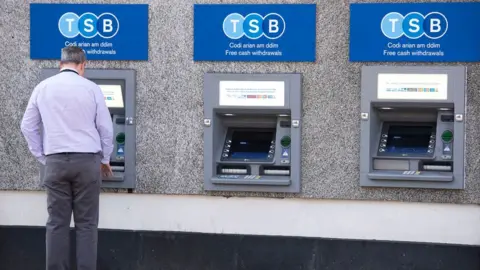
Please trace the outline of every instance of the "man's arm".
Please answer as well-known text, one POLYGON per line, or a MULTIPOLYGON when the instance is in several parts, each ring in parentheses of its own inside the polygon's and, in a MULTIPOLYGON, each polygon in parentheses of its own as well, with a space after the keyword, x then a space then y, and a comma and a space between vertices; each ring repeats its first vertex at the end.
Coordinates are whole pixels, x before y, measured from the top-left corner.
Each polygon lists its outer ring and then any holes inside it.
POLYGON ((96 127, 99 133, 101 142, 102 151, 103 153, 102 164, 109 164, 111 155, 113 150, 113 125, 109 110, 107 108, 103 94, 98 86, 96 86, 95 93, 96 105, 97 109, 96 114, 96 127))
POLYGON ((40 131, 42 120, 37 105, 37 97, 39 89, 38 85, 33 91, 24 114, 23 118, 21 122, 21 131, 25 138, 28 145, 30 151, 37 160, 45 166, 45 156, 43 152, 43 146, 42 139, 40 131))

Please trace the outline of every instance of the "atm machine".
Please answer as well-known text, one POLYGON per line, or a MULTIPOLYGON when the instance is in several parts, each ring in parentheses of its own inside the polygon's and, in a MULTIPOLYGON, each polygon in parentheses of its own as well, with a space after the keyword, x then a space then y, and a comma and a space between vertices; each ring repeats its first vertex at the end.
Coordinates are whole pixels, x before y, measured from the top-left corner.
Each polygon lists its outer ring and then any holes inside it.
POLYGON ((364 187, 395 187, 445 189, 465 189, 465 129, 466 95, 466 68, 461 66, 366 66, 362 68, 361 85, 361 111, 360 160, 360 185, 364 187))
MULTIPOLYGON (((113 173, 112 177, 102 179, 102 188, 114 188, 127 189, 131 192, 135 188, 136 182, 136 139, 135 116, 135 70, 129 70, 86 69, 84 77, 98 84, 104 95, 106 104, 109 109, 111 115, 113 127, 113 142, 114 148, 111 157, 110 163, 113 173)), ((43 69, 41 74, 42 80, 52 76, 58 74, 59 69, 43 69)), ((41 166, 41 178, 43 175, 43 166, 41 166)))
POLYGON ((246 74, 206 73, 204 79, 204 189, 210 191, 236 191, 275 192, 296 193, 300 192, 301 166, 301 119, 302 107, 301 74, 246 74))

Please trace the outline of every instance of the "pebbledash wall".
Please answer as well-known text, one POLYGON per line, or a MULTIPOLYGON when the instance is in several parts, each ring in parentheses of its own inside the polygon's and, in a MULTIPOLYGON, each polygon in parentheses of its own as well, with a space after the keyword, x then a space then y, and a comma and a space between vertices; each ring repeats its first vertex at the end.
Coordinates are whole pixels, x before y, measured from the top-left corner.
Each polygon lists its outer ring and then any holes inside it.
MULTIPOLYGON (((401 241, 443 244, 480 245, 480 157, 480 93, 480 64, 469 64, 466 124, 466 189, 459 191, 389 188, 360 188, 359 183, 360 67, 370 63, 350 63, 348 59, 349 33, 349 1, 337 0, 309 1, 253 1, 189 1, 183 0, 119 1, 97 1, 85 0, 81 3, 149 3, 149 62, 122 62, 96 61, 87 63, 89 68, 127 68, 137 70, 137 184, 134 194, 104 190, 101 201, 101 228, 127 230, 286 236, 343 239, 401 241), (202 82, 204 72, 270 73, 285 72, 303 73, 303 91, 302 192, 297 195, 242 193, 208 193, 203 190, 202 82), (317 61, 313 63, 291 63, 193 62, 193 3, 317 3, 317 61)), ((55 61, 32 61, 29 57, 29 1, 1 0, 0 6, 0 120, 0 226, 43 226, 46 220, 45 199, 38 182, 38 165, 29 152, 19 127, 30 93, 39 80, 40 68, 59 66, 55 61)), ((476 247, 469 257, 471 264, 460 269, 473 269, 480 264, 476 247)), ((30 1, 35 2, 70 3, 75 1, 30 1)), ((268 266, 262 269, 298 269, 268 266)))

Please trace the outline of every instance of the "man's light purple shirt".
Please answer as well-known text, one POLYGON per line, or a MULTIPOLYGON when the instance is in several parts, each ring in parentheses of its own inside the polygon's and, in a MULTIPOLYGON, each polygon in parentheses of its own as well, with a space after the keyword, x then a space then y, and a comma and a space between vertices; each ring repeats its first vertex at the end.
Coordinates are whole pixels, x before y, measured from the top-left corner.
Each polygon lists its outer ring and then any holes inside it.
POLYGON ((99 86, 71 71, 64 71, 41 82, 35 87, 30 98, 21 123, 21 130, 27 142, 29 149, 39 162, 45 165, 45 156, 50 154, 70 152, 85 153, 92 153, 103 152, 102 164, 108 164, 113 150, 113 126, 110 114, 105 102, 103 94, 99 86))

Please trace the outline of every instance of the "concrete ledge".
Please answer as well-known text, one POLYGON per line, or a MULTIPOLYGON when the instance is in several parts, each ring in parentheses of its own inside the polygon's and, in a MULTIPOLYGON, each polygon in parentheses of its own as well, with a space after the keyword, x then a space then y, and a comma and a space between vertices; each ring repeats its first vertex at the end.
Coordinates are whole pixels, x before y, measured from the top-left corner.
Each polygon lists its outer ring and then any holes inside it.
MULTIPOLYGON (((151 231, 190 232, 222 234, 229 234, 306 237, 344 239, 395 241, 471 245, 480 245, 480 206, 472 205, 358 201, 340 200, 269 199, 263 198, 227 198, 219 197, 124 194, 102 194, 100 201, 101 205, 100 228, 107 229, 151 231)), ((0 225, 13 226, 44 226, 47 219, 45 194, 40 192, 0 192, 0 225)))

